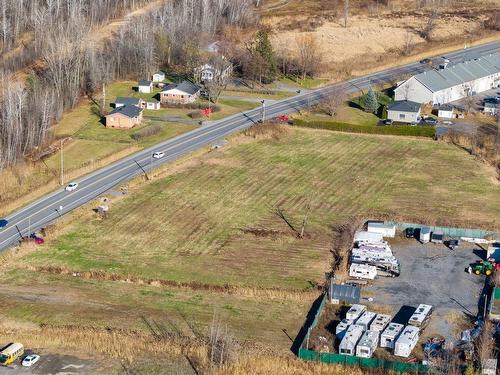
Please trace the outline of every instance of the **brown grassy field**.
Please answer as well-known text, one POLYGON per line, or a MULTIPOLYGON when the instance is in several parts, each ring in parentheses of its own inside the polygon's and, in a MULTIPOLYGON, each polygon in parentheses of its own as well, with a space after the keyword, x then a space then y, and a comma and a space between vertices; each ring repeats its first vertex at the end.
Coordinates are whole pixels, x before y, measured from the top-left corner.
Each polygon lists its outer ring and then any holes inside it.
MULTIPOLYGON (((152 333, 147 321, 168 330, 167 341, 187 337, 203 340, 215 315, 221 318, 231 334, 245 347, 259 346, 259 359, 247 359, 244 355, 231 365, 219 370, 223 373, 246 373, 249 362, 256 360, 253 373, 300 373, 309 369, 322 373, 328 369, 285 358, 274 361, 265 358, 288 354, 291 343, 285 332, 293 339, 299 330, 312 302, 320 293, 314 286, 323 282, 325 272, 329 271, 334 240, 333 226, 363 217, 388 217, 421 222, 499 229, 500 202, 496 199, 499 189, 493 170, 453 145, 419 139, 331 133, 326 131, 282 128, 272 136, 251 131, 233 138, 226 148, 198 155, 157 171, 150 182, 137 180, 129 184, 129 195, 119 198, 111 197, 109 217, 104 220, 97 218, 88 204, 50 230, 45 247, 24 248, 4 256, 0 278, 0 312, 4 326, 22 328, 23 335, 12 330, 2 333, 1 340, 24 340, 32 346, 45 339, 52 351, 61 351, 65 341, 57 341, 54 332, 72 326, 76 333, 67 332, 68 348, 77 351, 82 330, 102 338, 101 330, 131 335, 150 340, 152 333), (308 217, 302 239, 291 227, 299 231, 306 213, 308 217), (291 225, 277 215, 278 207, 291 225)), ((122 358, 129 363, 128 347, 112 353, 106 349, 101 355, 122 358)), ((80 351, 89 351, 88 345, 82 345, 80 351)))

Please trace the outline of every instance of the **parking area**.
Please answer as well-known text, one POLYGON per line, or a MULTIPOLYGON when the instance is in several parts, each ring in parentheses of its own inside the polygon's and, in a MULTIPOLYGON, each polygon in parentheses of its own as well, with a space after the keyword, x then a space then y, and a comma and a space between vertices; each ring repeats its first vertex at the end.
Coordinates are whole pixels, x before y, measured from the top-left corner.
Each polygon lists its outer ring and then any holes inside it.
POLYGON ((396 321, 405 324, 415 308, 420 304, 426 304, 434 306, 434 312, 428 326, 425 331, 424 337, 442 336, 447 340, 456 340, 464 322, 473 322, 478 313, 482 311, 483 300, 481 296, 486 276, 478 276, 465 272, 468 266, 485 256, 485 252, 479 246, 463 242, 460 246, 453 251, 441 244, 422 244, 414 239, 397 238, 389 241, 394 254, 401 264, 401 275, 396 278, 378 278, 370 285, 362 289, 362 296, 364 300, 370 300, 370 304, 390 309, 396 321))
MULTIPOLYGON (((500 88, 495 88, 479 93, 475 94, 472 98, 473 98, 472 107, 471 110, 480 112, 483 108, 484 101, 489 99, 493 99, 500 95, 500 88)), ((460 108, 466 108, 469 104, 470 97, 469 97, 458 100, 448 103, 455 107, 460 108)))
MULTIPOLYGON (((83 359, 67 355, 62 355, 42 354, 41 359, 34 365, 28 368, 21 366, 19 361, 14 362, 13 364, 6 367, 0 367, 0 374, 14 374, 12 375, 25 374, 86 374, 99 373, 106 370, 95 361, 83 359)), ((26 353, 30 352, 28 349, 26 353)))

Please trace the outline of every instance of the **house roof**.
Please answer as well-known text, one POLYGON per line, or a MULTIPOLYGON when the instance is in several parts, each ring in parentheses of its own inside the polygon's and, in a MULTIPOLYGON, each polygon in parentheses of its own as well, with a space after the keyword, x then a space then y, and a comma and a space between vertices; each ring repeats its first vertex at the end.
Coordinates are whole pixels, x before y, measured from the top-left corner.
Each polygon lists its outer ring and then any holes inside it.
POLYGON ((129 105, 133 105, 138 106, 140 102, 140 100, 139 98, 127 97, 117 97, 115 101, 115 105, 117 104, 121 104, 126 106, 129 105))
POLYGON ((453 110, 453 106, 449 104, 444 104, 440 106, 439 106, 438 110, 447 111, 451 111, 453 110))
POLYGON ((143 110, 143 109, 138 107, 134 105, 126 105, 122 107, 120 107, 115 109, 107 115, 120 114, 121 114, 127 117, 132 118, 138 117, 143 110))
POLYGON ((389 104, 387 108, 389 110, 404 112, 411 112, 418 113, 421 107, 421 104, 416 102, 404 100, 399 100, 401 101, 395 101, 389 104))
POLYGON ((141 86, 150 86, 152 82, 153 81, 145 80, 139 80, 138 85, 141 86))
POLYGON ((468 82, 494 74, 500 73, 500 54, 490 54, 492 55, 485 56, 472 60, 450 65, 443 69, 426 71, 413 77, 433 92, 439 91, 468 82))
POLYGON ((200 90, 200 87, 197 85, 185 80, 182 83, 178 84, 170 84, 164 87, 163 92, 171 90, 176 89, 185 93, 192 95, 196 93, 200 90))

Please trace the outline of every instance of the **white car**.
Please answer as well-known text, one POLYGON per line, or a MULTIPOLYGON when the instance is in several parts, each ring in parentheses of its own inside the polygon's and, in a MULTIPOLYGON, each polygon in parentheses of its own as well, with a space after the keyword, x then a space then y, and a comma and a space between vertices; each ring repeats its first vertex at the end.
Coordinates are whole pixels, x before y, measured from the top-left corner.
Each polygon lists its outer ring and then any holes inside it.
POLYGON ((165 156, 164 152, 154 152, 152 156, 154 157, 152 158, 158 159, 163 158, 165 156))
POLYGON ((29 367, 39 361, 40 357, 39 355, 34 354, 30 354, 25 357, 22 362, 22 366, 27 367, 29 367))
POLYGON ((72 182, 66 186, 65 190, 68 191, 73 191, 77 189, 78 185, 78 183, 74 182, 72 182))

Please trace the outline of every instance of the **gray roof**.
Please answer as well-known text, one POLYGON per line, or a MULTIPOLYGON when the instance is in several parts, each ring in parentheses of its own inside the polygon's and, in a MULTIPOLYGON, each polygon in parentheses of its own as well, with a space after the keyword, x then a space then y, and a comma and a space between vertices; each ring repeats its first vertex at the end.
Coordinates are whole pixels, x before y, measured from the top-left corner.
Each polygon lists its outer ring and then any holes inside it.
POLYGON ((435 92, 475 80, 481 78, 500 72, 500 54, 492 54, 490 55, 481 57, 477 59, 460 63, 449 65, 445 68, 440 70, 434 70, 426 71, 413 77, 433 92, 435 92))
POLYGON ((111 113, 110 111, 109 115, 120 113, 121 114, 122 114, 127 117, 132 118, 138 117, 143 110, 143 109, 138 107, 134 105, 127 105, 125 106, 114 109, 111 113))
POLYGON ((146 80, 139 80, 138 85, 141 86, 150 86, 152 83, 152 81, 146 80))
POLYGON ((453 106, 449 104, 444 104, 438 107, 439 110, 447 111, 451 111, 453 110, 453 106))
POLYGON ((139 98, 127 97, 117 97, 115 101, 115 106, 116 104, 129 105, 133 105, 138 106, 140 102, 140 100, 139 98))
POLYGON ((358 303, 360 299, 360 288, 356 286, 348 285, 331 284, 329 288, 329 293, 330 299, 336 299, 340 301, 344 301, 344 302, 349 304, 358 303))
POLYGON ((401 101, 395 101, 391 103, 387 106, 387 109, 390 110, 404 112, 411 112, 415 113, 419 112, 420 108, 421 108, 421 104, 416 102, 404 100, 399 100, 401 101))
POLYGON ((188 94, 192 95, 196 93, 200 90, 199 86, 189 81, 186 81, 186 80, 179 84, 170 84, 164 87, 162 91, 167 91, 173 89, 177 89, 188 94))

